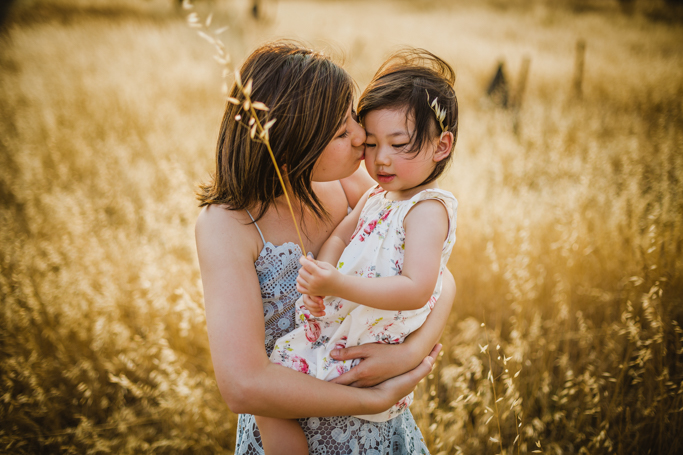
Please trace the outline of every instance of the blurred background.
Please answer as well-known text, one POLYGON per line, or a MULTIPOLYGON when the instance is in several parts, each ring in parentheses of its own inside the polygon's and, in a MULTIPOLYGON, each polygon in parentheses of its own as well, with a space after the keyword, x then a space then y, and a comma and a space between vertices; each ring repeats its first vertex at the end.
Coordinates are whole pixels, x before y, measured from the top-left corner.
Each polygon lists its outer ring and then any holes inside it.
POLYGON ((206 33, 228 26, 220 36, 236 67, 262 41, 296 37, 342 61, 362 90, 386 55, 403 45, 427 48, 455 67, 462 122, 454 162, 441 184, 459 198, 458 240, 450 263, 459 290, 443 340, 445 351, 432 375, 419 385, 413 411, 433 454, 480 453, 681 453, 683 449, 683 232, 683 8, 680 1, 604 0, 397 0, 391 1, 197 0, 192 11, 171 0, 19 0, 2 2, 0 12, 0 453, 233 453, 236 419, 222 400, 215 385, 206 332, 193 229, 198 210, 193 191, 210 176, 223 106, 221 66, 214 61, 215 48, 189 27, 185 16, 195 11, 206 33))

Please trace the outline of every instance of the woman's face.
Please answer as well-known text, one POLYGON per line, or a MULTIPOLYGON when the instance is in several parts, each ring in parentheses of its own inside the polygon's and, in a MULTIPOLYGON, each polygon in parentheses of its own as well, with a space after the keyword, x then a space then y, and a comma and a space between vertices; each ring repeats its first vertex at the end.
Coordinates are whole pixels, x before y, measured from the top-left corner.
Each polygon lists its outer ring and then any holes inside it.
POLYGON ((349 176, 357 170, 364 157, 365 130, 358 124, 355 118, 355 114, 350 105, 341 126, 330 143, 327 145, 318 159, 313 169, 312 176, 312 180, 316 182, 322 182, 338 180, 349 176))

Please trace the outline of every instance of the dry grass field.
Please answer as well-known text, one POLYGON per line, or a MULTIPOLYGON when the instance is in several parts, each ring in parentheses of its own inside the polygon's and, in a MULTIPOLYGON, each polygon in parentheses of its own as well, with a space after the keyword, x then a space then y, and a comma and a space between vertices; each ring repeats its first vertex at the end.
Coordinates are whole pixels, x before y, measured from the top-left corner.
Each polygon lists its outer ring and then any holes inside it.
MULTIPOLYGON (((443 340, 445 351, 433 374, 420 385, 413 411, 433 454, 490 453, 674 454, 683 451, 683 188, 683 26, 675 6, 623 1, 632 14, 623 13, 617 1, 510 2, 420 1, 267 1, 264 19, 252 18, 247 0, 197 4, 201 14, 214 10, 213 27, 231 26, 222 37, 237 65, 259 42, 278 37, 298 38, 345 59, 345 66, 363 88, 387 53, 402 45, 425 47, 450 62, 457 70, 462 124, 454 164, 442 184, 460 199, 458 239, 450 265, 458 284, 458 295, 443 340), (498 108, 483 96, 499 60, 503 60, 514 95, 524 57, 531 63, 520 109, 498 108), (581 94, 572 89, 576 42, 587 43, 581 94)), ((212 59, 213 49, 189 28, 170 0, 33 0, 16 0, 0 36, 0 453, 233 453, 236 422, 215 387, 205 327, 201 286, 194 245, 195 188, 210 172, 223 105, 220 69, 212 59)))

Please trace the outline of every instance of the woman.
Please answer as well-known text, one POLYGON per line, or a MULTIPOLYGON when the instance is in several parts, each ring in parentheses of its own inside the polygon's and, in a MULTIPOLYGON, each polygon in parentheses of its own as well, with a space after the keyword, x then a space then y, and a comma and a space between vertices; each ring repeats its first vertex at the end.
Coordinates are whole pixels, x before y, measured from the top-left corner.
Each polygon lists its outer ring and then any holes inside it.
MULTIPOLYGON (((382 412, 404 396, 430 371, 440 346, 435 345, 442 331, 455 293, 452 276, 445 280, 443 295, 425 324, 401 345, 366 345, 338 350, 336 359, 363 359, 359 365, 332 382, 321 381, 269 362, 268 356, 276 339, 294 328, 294 303, 299 296, 295 286, 301 252, 296 231, 282 189, 264 145, 249 139, 248 116, 239 105, 228 104, 220 131, 214 180, 200 191, 199 199, 204 207, 196 224, 197 245, 204 289, 208 334, 218 386, 231 411, 240 413, 236 453, 263 453, 253 414, 281 418, 298 418, 307 436, 311 453, 343 454, 378 450, 382 453, 411 453, 428 451, 410 413, 385 423, 368 422, 348 416, 382 412)), ((348 74, 325 56, 286 41, 263 45, 248 58, 241 70, 242 80, 253 79, 252 98, 270 106, 269 119, 277 119, 269 132, 273 151, 286 179, 287 189, 295 209, 296 224, 302 227, 304 248, 315 255, 329 234, 374 182, 358 167, 363 156, 365 131, 356 123, 352 109, 353 82, 348 74)), ((240 98, 240 91, 234 86, 231 97, 240 98)))

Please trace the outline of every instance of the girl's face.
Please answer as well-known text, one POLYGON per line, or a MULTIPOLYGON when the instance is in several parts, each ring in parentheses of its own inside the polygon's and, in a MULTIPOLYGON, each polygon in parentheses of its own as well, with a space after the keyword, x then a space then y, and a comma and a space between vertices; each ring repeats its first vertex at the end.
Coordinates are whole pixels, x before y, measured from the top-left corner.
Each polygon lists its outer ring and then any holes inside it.
POLYGON ((385 190, 389 192, 398 192, 397 196, 402 196, 401 191, 413 189, 418 186, 428 178, 435 166, 435 162, 440 159, 435 153, 437 146, 432 143, 427 143, 417 154, 407 153, 411 146, 411 137, 414 131, 414 122, 408 117, 405 108, 396 110, 386 109, 373 110, 366 114, 364 121, 367 136, 365 152, 365 164, 370 175, 385 190))
POLYGON ((350 105, 340 128, 335 134, 331 142, 327 145, 318 159, 313 169, 312 176, 312 181, 321 182, 338 180, 349 176, 357 170, 364 155, 365 130, 358 124, 351 106, 350 105))

